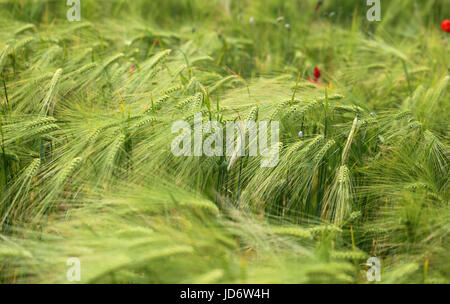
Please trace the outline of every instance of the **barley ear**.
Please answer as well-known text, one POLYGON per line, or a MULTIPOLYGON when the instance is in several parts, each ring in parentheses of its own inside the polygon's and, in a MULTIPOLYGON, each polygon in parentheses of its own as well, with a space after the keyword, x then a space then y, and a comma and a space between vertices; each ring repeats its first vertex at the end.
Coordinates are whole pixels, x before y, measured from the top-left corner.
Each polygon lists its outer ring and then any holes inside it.
POLYGON ((341 164, 344 165, 348 155, 348 152, 350 148, 355 132, 358 120, 357 117, 355 117, 352 127, 346 142, 343 153, 342 154, 341 164))

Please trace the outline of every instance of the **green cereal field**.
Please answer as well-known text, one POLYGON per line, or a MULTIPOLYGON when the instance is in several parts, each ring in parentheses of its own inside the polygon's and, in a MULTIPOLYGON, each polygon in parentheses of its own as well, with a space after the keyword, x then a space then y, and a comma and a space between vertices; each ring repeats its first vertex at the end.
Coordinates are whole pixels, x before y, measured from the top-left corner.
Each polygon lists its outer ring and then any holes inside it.
POLYGON ((450 0, 374 0, 370 5, 364 0, 132 0, 0 0, 0 284, 41 283, 146 283, 151 284, 184 283, 254 284, 316 283, 349 284, 450 283, 450 207, 449 203, 450 125, 449 62, 450 0))

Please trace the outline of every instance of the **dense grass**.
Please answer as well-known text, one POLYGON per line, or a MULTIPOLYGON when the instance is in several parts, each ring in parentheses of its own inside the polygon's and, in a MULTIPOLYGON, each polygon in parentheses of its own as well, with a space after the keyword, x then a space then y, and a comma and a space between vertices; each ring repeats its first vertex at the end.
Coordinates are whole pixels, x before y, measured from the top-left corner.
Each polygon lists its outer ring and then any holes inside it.
POLYGON ((0 1, 0 82, 1 86, 0 155, 0 283, 66 283, 67 258, 80 257, 83 283, 366 283, 367 257, 378 256, 382 263, 381 283, 450 283, 449 134, 449 35, 440 30, 440 22, 450 15, 449 0, 410 1, 382 1, 382 22, 367 22, 365 1, 327 1, 315 12, 316 1, 203 1, 187 0, 157 1, 104 1, 82 0, 82 22, 67 22, 65 1, 0 1), (172 123, 180 119, 189 120, 197 113, 221 121, 280 121, 280 162, 275 168, 260 168, 261 157, 246 156, 230 162, 230 157, 176 157, 171 153, 172 123), (317 65, 322 73, 318 83, 310 80, 317 65))

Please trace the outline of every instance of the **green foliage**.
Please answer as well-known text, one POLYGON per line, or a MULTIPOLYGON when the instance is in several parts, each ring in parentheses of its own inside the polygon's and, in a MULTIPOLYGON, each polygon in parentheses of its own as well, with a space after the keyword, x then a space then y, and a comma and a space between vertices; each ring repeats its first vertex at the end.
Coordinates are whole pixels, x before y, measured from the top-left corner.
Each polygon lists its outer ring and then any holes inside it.
POLYGON ((66 283, 67 258, 79 257, 82 267, 82 283, 365 283, 364 265, 367 258, 376 255, 382 262, 382 283, 448 283, 450 279, 449 138, 448 39, 439 22, 450 15, 448 1, 391 1, 382 5, 382 22, 372 24, 365 19, 365 5, 351 1, 327 1, 315 12, 316 1, 211 1, 189 0, 159 1, 82 1, 82 22, 67 22, 65 1, 0 1, 0 283, 66 283), (176 157, 171 152, 173 122, 186 119, 192 126, 194 114, 201 112, 204 120, 247 122, 280 121, 279 164, 273 168, 261 168, 261 156, 227 157, 216 156, 176 157), (317 65, 323 73, 318 82, 308 81, 317 65))

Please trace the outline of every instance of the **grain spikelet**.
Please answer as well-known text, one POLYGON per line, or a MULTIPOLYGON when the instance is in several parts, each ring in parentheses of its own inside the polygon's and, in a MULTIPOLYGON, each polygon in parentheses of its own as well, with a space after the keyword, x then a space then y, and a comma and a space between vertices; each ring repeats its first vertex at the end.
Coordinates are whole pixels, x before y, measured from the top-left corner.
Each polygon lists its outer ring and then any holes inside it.
POLYGON ((273 233, 280 235, 284 235, 295 236, 304 239, 312 239, 312 235, 311 234, 308 230, 297 227, 278 227, 273 230, 273 233))
POLYGON ((397 120, 401 120, 412 117, 412 115, 411 111, 407 110, 405 111, 404 111, 395 115, 395 119, 397 120))
POLYGON ((26 169, 24 173, 24 179, 26 180, 30 180, 36 175, 41 164, 41 162, 40 158, 35 158, 31 163, 26 169))
POLYGON ((353 122, 351 130, 349 134, 343 151, 341 160, 341 164, 344 165, 347 158, 348 153, 354 136, 356 129, 358 121, 357 117, 356 116, 353 122))
POLYGON ((324 233, 341 233, 342 231, 342 229, 334 225, 319 225, 321 226, 316 226, 306 229, 313 235, 318 235, 324 233))
POLYGON ((14 49, 16 52, 27 45, 35 40, 33 37, 28 37, 23 39, 22 39, 17 42, 14 46, 14 49))
POLYGON ((64 183, 73 173, 78 167, 81 163, 82 162, 82 158, 80 157, 76 157, 78 158, 75 158, 63 169, 57 178, 57 183, 60 185, 64 183))
POLYGON ((313 109, 317 106, 322 104, 325 99, 323 98, 324 99, 319 98, 306 103, 306 105, 301 108, 298 113, 298 115, 302 116, 304 115, 313 109))
POLYGON ((287 105, 291 103, 291 100, 285 100, 277 105, 273 113, 271 114, 270 119, 271 121, 275 119, 283 110, 287 105))
POLYGON ((46 125, 55 123, 56 121, 56 119, 52 117, 43 117, 31 122, 26 124, 25 128, 29 130, 46 125))
MULTIPOLYGON (((155 102, 155 108, 157 109, 161 109, 166 102, 167 101, 168 101, 170 96, 166 95, 165 95, 161 97, 155 102)), ((149 109, 145 112, 147 112, 152 109, 149 109)))
POLYGON ((332 187, 330 189, 326 194, 324 199, 325 203, 323 206, 322 214, 324 218, 325 218, 336 224, 340 224, 346 216, 350 214, 351 210, 352 196, 352 187, 349 170, 346 165, 341 165, 337 171, 332 187))
POLYGON ((44 99, 43 104, 41 109, 41 113, 45 114, 49 114, 51 115, 53 114, 54 104, 52 101, 54 97, 56 89, 56 87, 61 77, 63 70, 60 68, 55 72, 51 81, 50 87, 45 98, 44 99))
POLYGON ((334 101, 343 99, 344 97, 343 95, 339 94, 333 94, 329 96, 328 99, 329 100, 334 100, 334 101))
POLYGON ((66 75, 65 78, 68 78, 69 75, 78 75, 95 68, 96 66, 97 68, 97 63, 89 63, 72 72, 66 75))
POLYGON ((305 144, 306 143, 302 140, 297 140, 294 144, 290 145, 288 149, 286 150, 286 154, 289 155, 293 153, 298 150, 301 146, 305 144))
POLYGON ((196 93, 195 95, 187 97, 182 101, 178 103, 176 107, 180 109, 181 109, 188 106, 193 107, 199 106, 202 102, 203 94, 199 93, 196 93))
POLYGON ((333 109, 337 112, 348 112, 358 114, 363 113, 364 111, 363 109, 357 106, 353 105, 352 106, 346 105, 337 105, 336 107, 335 105, 333 109))
POLYGON ((103 66, 103 69, 106 69, 109 65, 118 60, 124 57, 125 55, 123 53, 119 53, 117 54, 112 56, 108 58, 105 62, 103 66))
POLYGON ((117 138, 115 139, 110 148, 107 154, 106 159, 106 163, 108 166, 112 166, 120 148, 121 148, 125 140, 125 136, 126 135, 122 134, 117 138))
POLYGON ((97 129, 90 133, 90 134, 87 138, 87 143, 90 144, 94 144, 96 141, 101 132, 101 129, 97 129))
POLYGON ((37 31, 36 30, 36 26, 33 24, 27 24, 17 29, 14 33, 15 37, 16 36, 29 30, 37 31))
POLYGON ((150 68, 152 68, 154 67, 164 60, 171 52, 171 50, 170 49, 162 51, 155 55, 150 58, 150 68))
POLYGON ((368 256, 365 252, 361 251, 332 251, 330 254, 331 258, 335 259, 354 260, 363 260, 368 258, 368 256))
POLYGON ((181 85, 178 85, 171 87, 162 91, 161 93, 164 95, 168 95, 172 93, 183 89, 183 86, 181 85))
POLYGON ((196 200, 194 201, 182 201, 178 204, 181 206, 190 208, 195 209, 199 209, 207 212, 211 214, 212 215, 216 215, 216 217, 219 213, 219 210, 215 204, 209 201, 205 200, 196 200))
POLYGON ((336 142, 332 139, 329 139, 326 144, 322 147, 314 158, 314 163, 319 163, 327 152, 335 143, 336 142))
POLYGON ((12 50, 10 46, 8 45, 6 45, 3 49, 1 54, 0 55, 0 72, 3 71, 4 63, 5 65, 7 57, 11 52, 12 50))
POLYGON ((25 136, 30 139, 37 135, 43 134, 47 134, 52 131, 60 129, 59 128, 59 126, 55 124, 48 124, 32 129, 34 130, 29 131, 29 133, 25 136))
POLYGON ((135 123, 132 128, 134 129, 138 128, 137 129, 142 127, 148 124, 150 124, 158 120, 154 117, 148 116, 146 116, 135 123))
POLYGON ((259 118, 258 117, 259 108, 256 106, 252 108, 248 115, 246 119, 247 123, 249 121, 255 121, 259 118))

